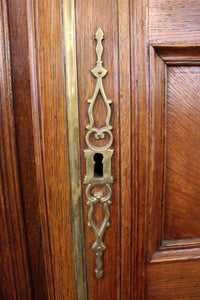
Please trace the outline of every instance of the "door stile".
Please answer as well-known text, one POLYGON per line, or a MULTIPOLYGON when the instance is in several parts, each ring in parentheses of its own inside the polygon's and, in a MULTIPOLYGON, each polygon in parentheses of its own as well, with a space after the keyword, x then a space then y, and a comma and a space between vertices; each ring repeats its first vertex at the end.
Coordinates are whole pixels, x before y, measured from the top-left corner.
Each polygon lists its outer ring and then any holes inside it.
POLYGON ((130 265, 132 246, 131 238, 132 224, 131 220, 132 214, 132 195, 131 182, 132 178, 131 169, 131 112, 131 76, 130 72, 131 66, 130 21, 130 1, 128 0, 124 1, 118 0, 118 26, 119 60, 119 115, 120 137, 119 144, 120 142, 120 183, 119 181, 120 189, 120 224, 121 256, 121 265, 120 270, 121 274, 120 278, 121 286, 121 299, 131 299, 131 263, 130 265))
POLYGON ((141 1, 130 1, 131 9, 131 64, 132 100, 132 134, 133 138, 132 155, 132 186, 133 194, 132 225, 132 243, 133 247, 132 256, 132 290, 131 299, 145 299, 145 282, 146 272, 145 268, 146 254, 147 226, 148 221, 147 216, 148 191, 149 173, 149 81, 148 36, 148 0, 143 0, 141 1))

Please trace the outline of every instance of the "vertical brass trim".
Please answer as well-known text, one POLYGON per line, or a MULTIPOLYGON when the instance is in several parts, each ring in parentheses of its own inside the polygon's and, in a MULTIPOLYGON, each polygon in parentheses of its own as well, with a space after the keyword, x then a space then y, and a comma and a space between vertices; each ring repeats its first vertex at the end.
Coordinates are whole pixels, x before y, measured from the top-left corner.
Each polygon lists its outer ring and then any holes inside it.
POLYGON ((86 300, 87 298, 86 271, 85 264, 85 255, 84 240, 83 219, 82 197, 81 186, 81 177, 80 154, 79 126, 78 105, 77 71, 76 56, 76 41, 75 18, 75 0, 63 0, 63 9, 64 31, 65 55, 66 88, 67 106, 68 132, 69 155, 70 177, 71 192, 72 214, 73 237, 74 243, 75 269, 76 276, 77 298, 79 300, 86 300))

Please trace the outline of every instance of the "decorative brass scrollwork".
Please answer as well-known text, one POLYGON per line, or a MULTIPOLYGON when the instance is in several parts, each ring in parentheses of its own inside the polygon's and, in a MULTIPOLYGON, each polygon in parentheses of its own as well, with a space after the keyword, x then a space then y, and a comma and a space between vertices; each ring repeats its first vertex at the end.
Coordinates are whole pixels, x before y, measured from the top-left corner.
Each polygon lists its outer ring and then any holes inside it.
POLYGON ((95 250, 97 256, 95 273, 97 278, 101 278, 103 274, 102 264, 102 257, 103 251, 107 248, 103 241, 103 236, 106 229, 110 224, 109 222, 110 216, 109 206, 111 203, 111 198, 112 190, 110 184, 113 183, 113 178, 111 174, 111 160, 114 150, 110 148, 113 142, 112 127, 110 124, 111 112, 110 104, 112 103, 112 100, 108 99, 105 93, 103 85, 102 78, 106 76, 107 70, 102 65, 101 59, 103 50, 102 41, 104 37, 103 30, 99 27, 95 35, 97 42, 96 50, 97 58, 96 67, 91 72, 97 79, 96 86, 92 97, 88 100, 89 106, 88 112, 89 122, 86 126, 87 132, 85 137, 85 141, 88 148, 84 150, 84 154, 86 161, 86 175, 84 181, 87 185, 86 190, 87 204, 89 205, 88 220, 88 224, 93 230, 96 239, 92 246, 92 250, 95 250), (95 127, 94 123, 93 109, 96 101, 99 94, 100 94, 104 102, 106 109, 106 116, 105 125, 100 128, 95 127), (103 205, 105 216, 101 225, 98 227, 93 218, 93 212, 95 203, 100 203, 103 205), (97 140, 101 139, 104 140, 107 134, 109 140, 108 140, 107 144, 102 147, 95 146, 90 139, 92 136, 97 140), (99 162, 100 166, 102 163, 102 169, 99 174, 95 174, 95 155, 97 155, 101 158, 102 162, 99 162), (92 193, 92 191, 97 186, 102 189, 92 193))

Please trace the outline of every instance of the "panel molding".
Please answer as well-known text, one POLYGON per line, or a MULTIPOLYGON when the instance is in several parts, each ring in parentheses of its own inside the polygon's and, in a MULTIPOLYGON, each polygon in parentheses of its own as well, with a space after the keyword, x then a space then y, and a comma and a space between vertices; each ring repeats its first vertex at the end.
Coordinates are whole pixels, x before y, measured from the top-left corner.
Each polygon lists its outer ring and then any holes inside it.
POLYGON ((200 63, 200 53, 199 55, 200 44, 189 45, 185 44, 179 44, 175 45, 167 44, 164 45, 160 44, 153 44, 149 47, 153 47, 156 52, 165 63, 165 64, 170 65, 199 65, 200 63))
POLYGON ((164 249, 164 250, 169 249, 191 248, 198 247, 196 246, 200 247, 200 238, 195 238, 193 239, 182 239, 170 240, 166 240, 162 241, 160 248, 161 250, 164 249))
POLYGON ((150 260, 150 263, 160 262, 167 261, 183 260, 192 259, 196 259, 200 258, 200 238, 195 238, 197 239, 186 239, 168 240, 164 240, 159 248, 156 252, 154 252, 150 260))
POLYGON ((153 254, 160 246, 162 242, 163 234, 163 229, 164 225, 163 223, 164 215, 163 217, 164 194, 165 176, 164 178, 165 160, 165 145, 164 141, 166 124, 165 113, 165 102, 164 104, 165 94, 165 85, 166 69, 165 64, 162 58, 160 57, 152 46, 150 46, 150 136, 150 167, 149 171, 150 175, 149 188, 149 221, 148 244, 148 260, 150 260, 153 254), (163 101, 160 101, 161 98, 163 101))
MULTIPOLYGON (((190 248, 186 249, 178 249, 174 250, 168 249, 168 251, 165 251, 164 249, 154 252, 151 258, 150 263, 154 263, 171 261, 175 261, 193 259, 199 259, 200 257, 200 248, 195 248, 191 249, 190 248)), ((199 244, 198 245, 199 247, 199 244)))

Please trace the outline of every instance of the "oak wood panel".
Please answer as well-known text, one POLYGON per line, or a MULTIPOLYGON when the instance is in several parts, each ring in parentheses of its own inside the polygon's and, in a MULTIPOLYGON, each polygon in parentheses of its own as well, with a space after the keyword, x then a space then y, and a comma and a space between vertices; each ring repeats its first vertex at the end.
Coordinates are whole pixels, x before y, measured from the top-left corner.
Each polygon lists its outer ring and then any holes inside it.
MULTIPOLYGON (((117 1, 82 1, 78 0, 76 4, 77 54, 78 81, 80 128, 80 135, 82 160, 82 181, 85 175, 85 160, 83 156, 83 151, 86 147, 85 142, 85 127, 88 122, 88 117, 87 113, 88 107, 87 100, 92 96, 95 87, 96 81, 90 71, 96 65, 96 43, 94 36, 99 26, 104 30, 103 52, 102 59, 104 67, 108 70, 108 74, 103 79, 104 88, 108 98, 113 100, 111 107, 112 114, 110 123, 113 127, 113 131, 114 141, 112 146, 115 150, 112 159, 112 174, 114 178, 114 184, 112 184, 112 193, 110 209, 110 225, 106 230, 104 236, 104 241, 107 248, 104 252, 103 257, 103 265, 104 273, 103 277, 99 280, 95 277, 95 269, 96 255, 91 248, 95 238, 94 233, 88 225, 88 206, 86 205, 85 190, 86 186, 82 185, 83 194, 84 216, 85 242, 86 263, 88 290, 88 299, 120 299, 120 193, 119 152, 119 87, 118 50, 117 1)), ((105 115, 103 110, 98 105, 95 111, 95 116, 100 124, 105 121, 105 115)), ((101 211, 99 211, 100 216, 101 218, 101 211)))
POLYGON ((199 43, 200 37, 199 31, 200 23, 200 2, 197 0, 192 0, 188 1, 178 0, 175 1, 171 0, 166 1, 164 0, 149 0, 149 43, 172 43, 176 44, 185 42, 191 44, 199 43))
POLYGON ((165 216, 164 239, 188 239, 199 237, 200 227, 200 218, 199 220, 200 208, 199 202, 200 196, 199 185, 200 171, 199 167, 200 161, 200 146, 199 135, 200 123, 199 119, 200 111, 200 104, 199 100, 200 90, 199 86, 200 78, 200 67, 196 66, 186 66, 170 67, 169 65, 167 79, 167 125, 166 178, 165 216))
POLYGON ((8 299, 7 296, 12 297, 9 299, 32 299, 30 273, 28 262, 26 234, 25 236, 23 213, 22 206, 21 188, 19 179, 17 151, 16 146, 16 141, 12 91, 11 72, 10 47, 10 43, 8 23, 8 19, 7 2, 3 0, 0 4, 0 89, 0 155, 1 189, 1 213, 3 216, 1 226, 2 230, 1 235, 1 244, 2 242, 2 233, 5 240, 5 244, 1 249, 1 259, 2 268, 5 272, 5 279, 1 275, 1 292, 3 299, 8 299), (10 280, 8 282, 8 276, 11 276, 10 280), (5 253, 2 252, 5 249, 5 253))
POLYGON ((28 9, 29 43, 30 58, 31 86, 32 115, 33 119, 35 152, 37 176, 39 192, 40 212, 41 218, 47 282, 49 299, 76 299, 75 277, 73 247, 70 191, 67 138, 66 101, 65 85, 64 62, 64 55, 62 11, 62 3, 59 1, 36 1, 28 0, 28 9))
MULTIPOLYGON (((194 111, 198 110, 198 97, 199 93, 198 86, 199 61, 198 46, 184 45, 179 45, 175 46, 167 45, 154 45, 155 49, 150 46, 151 68, 151 106, 152 113, 155 109, 156 122, 154 121, 155 126, 150 133, 150 140, 157 146, 154 150, 159 148, 163 143, 163 137, 165 141, 164 146, 160 147, 161 160, 157 154, 155 164, 156 168, 161 168, 160 176, 154 182, 150 184, 150 191, 154 184, 156 191, 163 188, 163 200, 161 195, 153 199, 152 206, 150 200, 149 217, 150 230, 148 237, 150 239, 149 258, 151 263, 147 265, 147 278, 146 285, 147 291, 146 298, 149 299, 182 299, 199 299, 199 290, 195 283, 199 280, 199 238, 185 239, 185 235, 182 239, 168 240, 163 240, 166 238, 171 238, 164 235, 167 224, 171 231, 169 235, 173 235, 176 228, 176 239, 183 235, 185 231, 189 233, 191 226, 181 223, 187 218, 188 224, 191 218, 187 214, 192 212, 192 207, 197 207, 193 211, 198 210, 198 201, 192 204, 189 210, 183 205, 184 213, 180 216, 177 208, 176 197, 171 198, 170 205, 173 205, 172 214, 173 218, 169 218, 169 214, 166 210, 167 208, 169 213, 169 195, 168 191, 169 187, 169 156, 174 157, 174 162, 170 164, 170 168, 177 171, 180 164, 178 160, 185 166, 190 166, 190 162, 187 164, 187 156, 181 159, 181 151, 188 151, 187 145, 190 145, 194 153, 196 142, 191 145, 194 136, 198 134, 197 125, 198 119, 198 115, 193 116, 194 111), (191 137, 189 131, 182 140, 185 130, 195 127, 195 131, 191 137), (171 156, 171 149, 179 149, 175 156, 171 156), (159 65, 156 61, 156 54, 160 56, 157 59, 164 66, 159 69, 159 65), (154 224, 153 233, 158 232, 155 236, 151 234, 151 223, 154 224), (159 108, 159 104, 165 107, 164 114, 159 108), (152 216, 152 207, 159 207, 152 216), (162 86, 166 93, 158 93, 162 86), (165 122, 158 122, 162 114, 165 122), (180 225, 178 228, 173 227, 174 222, 180 225), (159 136, 158 134, 163 126, 163 133, 159 136), (160 215, 158 212, 163 205, 163 210, 160 215), (155 242, 155 247, 151 247, 153 239, 155 242), (169 145, 168 138, 174 139, 169 145), (169 72, 173 72, 169 80, 169 72), (197 107, 193 108, 193 101, 197 107), (173 73, 178 74, 176 79, 173 73), (196 272, 192 269, 196 267, 196 272), (180 273, 184 271, 184 276, 180 273)), ((183 182, 182 177, 187 176, 188 172, 182 169, 182 173, 177 173, 179 178, 174 178, 170 182, 173 188, 179 182, 183 182)), ((177 202, 185 198, 180 193, 189 188, 190 179, 184 185, 174 190, 179 196, 177 202)), ((150 174, 153 179, 156 175, 156 169, 150 167, 150 174)), ((189 153, 191 160, 195 159, 195 155, 189 153)), ((197 190, 198 182, 195 182, 194 192, 197 190)), ((192 202, 187 199, 186 203, 192 202)), ((195 169, 193 167, 189 172, 195 169)), ((198 221, 196 217, 196 226, 198 221)))
POLYGON ((200 259, 196 260, 180 262, 175 262, 161 263, 149 264, 147 267, 147 286, 146 299, 157 299, 172 300, 180 299, 184 300, 193 299, 198 300, 200 293, 200 287, 199 283, 200 279, 200 259))
MULTIPOLYGON (((185 259, 191 255, 187 253, 186 248, 190 248, 192 242, 194 249, 199 247, 198 239, 194 239, 187 243, 187 240, 180 240, 181 237, 176 236, 179 240, 171 242, 167 240, 164 234, 164 226, 169 225, 173 232, 173 223, 181 219, 182 223, 188 217, 187 210, 183 205, 182 215, 177 215, 176 198, 169 203, 173 205, 172 212, 173 219, 167 220, 166 208, 170 207, 167 199, 168 195, 166 183, 168 157, 171 147, 167 147, 168 135, 168 131, 169 127, 167 122, 168 118, 168 89, 167 70, 171 68, 176 69, 181 65, 188 65, 180 68, 199 68, 194 66, 188 67, 189 63, 194 63, 198 64, 199 60, 198 54, 196 46, 192 46, 178 45, 178 47, 166 45, 156 45, 150 48, 151 90, 151 110, 150 127, 151 125, 150 138, 151 149, 150 158, 150 178, 149 201, 149 221, 148 244, 148 259, 152 261, 162 260, 179 259, 185 259), (173 65, 178 64, 176 67, 167 67, 166 62, 173 65), (176 256, 175 249, 180 250, 176 256), (173 253, 167 252, 174 249, 173 253)), ((174 77, 171 81, 172 85, 177 87, 175 90, 179 96, 181 93, 179 104, 183 107, 183 100, 185 96, 184 91, 187 80, 182 82, 184 86, 183 93, 179 92, 178 81, 174 77)), ((176 129, 177 122, 171 121, 172 129, 170 128, 172 137, 176 129)), ((179 231, 175 231, 181 235, 181 231, 190 230, 185 221, 186 228, 183 226, 179 226, 179 231)), ((178 149, 175 142, 169 142, 173 149, 178 149)), ((178 179, 172 179, 172 186, 176 186, 178 179)), ((193 257, 199 257, 199 250, 196 249, 193 257)), ((171 106, 175 105, 174 97, 171 97, 171 106)), ((180 148, 175 158, 178 160, 180 156, 180 148)), ((193 203, 192 207, 196 206, 198 212, 198 203, 193 203)), ((184 190, 185 186, 179 188, 179 193, 184 190)), ((172 114, 176 118, 179 113, 172 114)), ((188 109, 185 108, 185 112, 189 114, 188 109)), ((191 84, 189 91, 193 94, 190 89, 192 89, 191 84)), ((175 162, 172 166, 178 166, 175 162)), ((195 88, 194 97, 197 92, 195 88)), ((183 171, 181 176, 185 177, 183 171)), ((196 83, 198 86, 198 77, 196 83)), ((183 138, 183 144, 186 142, 183 138)), ((180 202, 182 198, 178 197, 180 202)), ((167 239, 171 239, 168 235, 167 239)), ((194 186, 196 190, 197 185, 194 186)))
POLYGON ((12 65, 12 78, 13 98, 15 115, 15 119, 17 143, 17 148, 19 160, 19 167, 21 187, 23 201, 23 205, 28 246, 29 258, 32 282, 32 293, 36 299, 47 299, 47 292, 42 242, 40 218, 39 213, 39 203, 37 193, 36 171, 33 140, 33 129, 31 111, 31 102, 29 62, 28 40, 27 15, 26 0, 11 0, 13 1, 8 1, 10 30, 11 61, 12 65))

